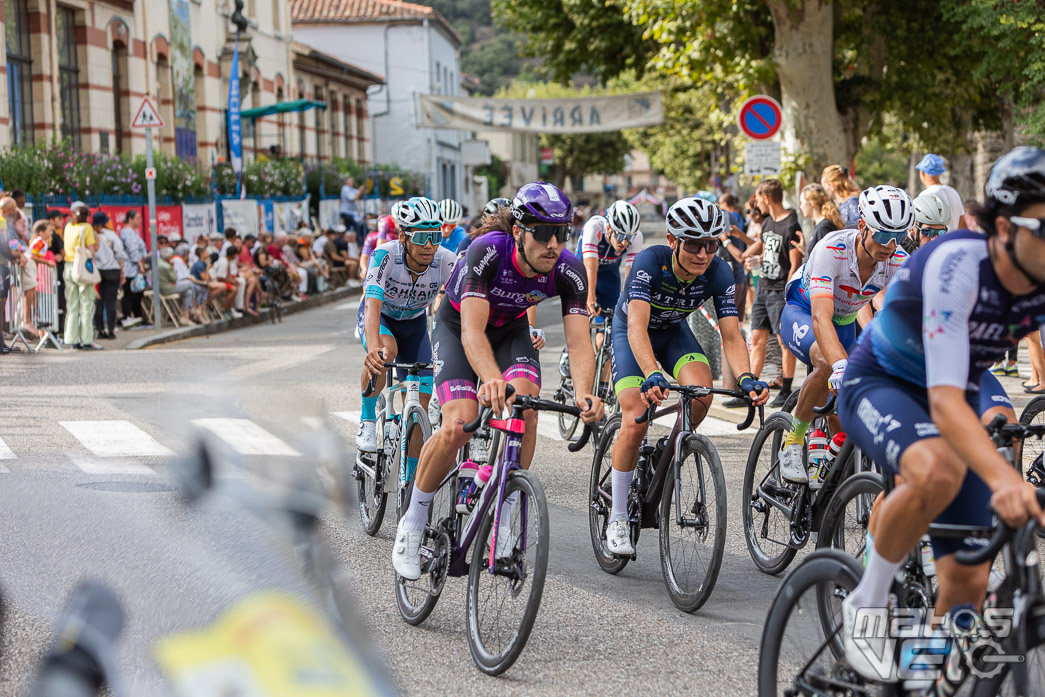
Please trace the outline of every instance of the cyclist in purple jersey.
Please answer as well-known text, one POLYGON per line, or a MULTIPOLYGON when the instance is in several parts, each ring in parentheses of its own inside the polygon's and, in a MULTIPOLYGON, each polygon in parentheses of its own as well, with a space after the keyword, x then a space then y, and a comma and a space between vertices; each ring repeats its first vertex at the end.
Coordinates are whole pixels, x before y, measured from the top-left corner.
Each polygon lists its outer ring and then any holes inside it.
MULTIPOLYGON (((522 186, 508 209, 487 218, 480 235, 450 276, 433 335, 435 387, 442 410, 442 426, 422 449, 407 509, 399 523, 393 547, 393 567, 400 576, 411 581, 420 576, 420 544, 434 492, 453 465, 455 454, 471 437, 462 428, 477 416, 479 401, 500 413, 506 401, 506 386, 510 382, 518 395, 540 394, 540 364, 526 315, 529 308, 550 297, 560 296, 571 370, 580 386, 594 384, 594 352, 589 338, 584 271, 578 259, 563 247, 569 239, 573 208, 565 194, 553 185, 537 182, 522 186), (477 378, 483 385, 477 390, 477 378)), ((524 412, 525 430, 522 440, 521 465, 528 468, 535 447, 537 413, 524 412)), ((597 422, 604 414, 598 397, 581 392, 576 398, 585 423, 597 422)), ((496 555, 509 554, 514 544, 508 525, 498 536, 496 555)), ((507 497, 498 520, 510 521, 513 498, 507 497)))

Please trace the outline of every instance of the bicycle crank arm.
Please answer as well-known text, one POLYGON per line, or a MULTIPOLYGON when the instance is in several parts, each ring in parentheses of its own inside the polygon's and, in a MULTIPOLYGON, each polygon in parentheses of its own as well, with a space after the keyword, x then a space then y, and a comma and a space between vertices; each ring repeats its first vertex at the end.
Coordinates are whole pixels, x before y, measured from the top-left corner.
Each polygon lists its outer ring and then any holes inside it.
POLYGON ((358 471, 368 476, 376 481, 378 478, 375 470, 372 466, 365 464, 357 457, 356 463, 355 464, 358 471))

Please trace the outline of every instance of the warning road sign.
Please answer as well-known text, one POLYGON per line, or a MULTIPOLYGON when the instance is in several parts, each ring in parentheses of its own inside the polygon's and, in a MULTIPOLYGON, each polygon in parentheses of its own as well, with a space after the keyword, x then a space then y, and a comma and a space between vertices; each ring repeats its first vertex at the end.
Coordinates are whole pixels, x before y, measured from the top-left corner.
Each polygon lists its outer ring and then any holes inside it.
POLYGON ((765 140, 771 138, 778 133, 782 124, 782 110, 780 104, 773 98, 763 95, 758 95, 748 99, 742 104, 738 113, 738 126, 745 135, 755 140, 765 140))
POLYGON ((143 101, 131 125, 132 128, 161 128, 164 124, 156 109, 146 97, 143 101))

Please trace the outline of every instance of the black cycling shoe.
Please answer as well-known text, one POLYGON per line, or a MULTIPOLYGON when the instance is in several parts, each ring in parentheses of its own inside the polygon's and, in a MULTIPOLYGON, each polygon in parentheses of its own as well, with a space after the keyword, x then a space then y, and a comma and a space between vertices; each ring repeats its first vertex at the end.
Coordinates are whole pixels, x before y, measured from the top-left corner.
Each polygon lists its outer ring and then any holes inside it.
POLYGON ((729 409, 738 408, 742 408, 747 406, 747 402, 742 399, 734 397, 734 398, 729 399, 722 402, 722 406, 729 409))
POLYGON ((783 407, 791 393, 790 391, 781 390, 773 400, 768 403, 768 407, 778 408, 783 407))

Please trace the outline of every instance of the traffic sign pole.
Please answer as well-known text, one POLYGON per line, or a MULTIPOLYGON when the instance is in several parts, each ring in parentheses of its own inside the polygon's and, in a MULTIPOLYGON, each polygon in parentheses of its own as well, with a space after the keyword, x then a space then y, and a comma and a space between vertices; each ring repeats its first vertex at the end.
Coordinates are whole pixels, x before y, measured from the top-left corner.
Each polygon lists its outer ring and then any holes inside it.
MULTIPOLYGON (((151 249, 152 280, 153 292, 153 324, 156 329, 160 329, 162 325, 161 301, 158 240, 156 212, 155 182, 153 178, 147 178, 148 209, 151 249)), ((146 167, 151 170, 154 166, 153 147, 153 129, 148 128, 146 138, 146 167)))

